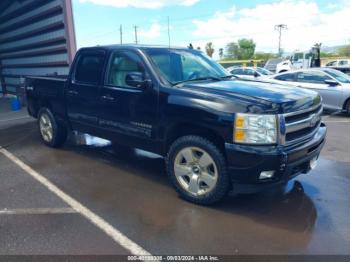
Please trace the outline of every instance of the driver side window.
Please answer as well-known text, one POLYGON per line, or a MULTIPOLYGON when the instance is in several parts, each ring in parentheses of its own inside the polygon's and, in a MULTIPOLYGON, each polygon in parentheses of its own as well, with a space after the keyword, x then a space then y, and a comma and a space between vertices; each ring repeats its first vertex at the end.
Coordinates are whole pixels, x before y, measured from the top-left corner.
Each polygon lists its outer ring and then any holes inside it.
POLYGON ((108 72, 107 81, 107 85, 117 86, 118 87, 135 88, 135 87, 128 85, 126 81, 128 75, 132 73, 138 73, 144 77, 145 75, 145 68, 143 63, 140 57, 136 54, 132 52, 128 51, 118 52, 113 55, 110 63, 108 72))
POLYGON ((185 56, 181 56, 181 60, 183 72, 182 71, 184 79, 188 79, 192 77, 193 75, 196 78, 200 77, 202 75, 207 75, 211 73, 207 70, 203 69, 203 67, 200 62, 199 62, 194 59, 189 59, 189 58, 185 56))
POLYGON ((331 80, 331 78, 321 72, 316 72, 316 71, 314 72, 301 72, 297 74, 297 80, 298 82, 311 83, 320 84, 324 84, 325 80, 331 80))

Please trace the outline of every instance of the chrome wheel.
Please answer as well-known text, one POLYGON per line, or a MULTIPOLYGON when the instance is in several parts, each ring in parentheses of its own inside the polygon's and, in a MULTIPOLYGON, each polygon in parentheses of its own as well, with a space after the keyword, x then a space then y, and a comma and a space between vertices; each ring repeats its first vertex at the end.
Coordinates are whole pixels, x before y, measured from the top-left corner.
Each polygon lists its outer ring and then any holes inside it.
POLYGON ((191 194, 195 196, 200 196, 208 193, 212 191, 215 187, 217 183, 218 177, 218 170, 216 165, 213 159, 205 150, 195 147, 187 147, 178 152, 176 156, 174 164, 174 173, 178 182, 184 190, 191 194))
POLYGON ((51 121, 49 117, 46 113, 43 113, 40 117, 39 123, 40 129, 41 134, 43 139, 47 142, 51 142, 53 137, 53 130, 51 121))

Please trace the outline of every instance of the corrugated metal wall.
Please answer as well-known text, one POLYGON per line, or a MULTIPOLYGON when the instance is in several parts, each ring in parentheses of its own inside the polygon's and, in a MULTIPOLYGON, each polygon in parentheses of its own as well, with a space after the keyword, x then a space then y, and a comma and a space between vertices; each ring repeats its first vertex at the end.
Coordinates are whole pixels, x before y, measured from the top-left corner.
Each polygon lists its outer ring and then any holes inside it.
POLYGON ((73 59, 76 49, 76 44, 73 19, 71 0, 0 0, 0 92, 15 93, 20 83, 20 78, 29 75, 50 75, 54 74, 63 75, 68 75, 69 66, 73 59))

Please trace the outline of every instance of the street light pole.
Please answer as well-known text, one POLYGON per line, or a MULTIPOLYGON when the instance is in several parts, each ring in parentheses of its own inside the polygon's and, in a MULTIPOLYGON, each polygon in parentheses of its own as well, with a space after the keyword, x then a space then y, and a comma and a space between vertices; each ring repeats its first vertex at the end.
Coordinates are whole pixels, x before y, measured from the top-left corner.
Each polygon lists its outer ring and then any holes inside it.
POLYGON ((135 24, 134 28, 135 36, 135 43, 138 44, 138 42, 137 29, 138 28, 135 24))
POLYGON ((123 32, 122 25, 120 25, 120 43, 122 46, 123 42, 123 32))
POLYGON ((288 29, 286 24, 277 24, 279 25, 275 25, 275 30, 277 30, 279 34, 278 52, 279 56, 283 55, 282 54, 281 42, 282 36, 282 30, 286 30, 288 29))

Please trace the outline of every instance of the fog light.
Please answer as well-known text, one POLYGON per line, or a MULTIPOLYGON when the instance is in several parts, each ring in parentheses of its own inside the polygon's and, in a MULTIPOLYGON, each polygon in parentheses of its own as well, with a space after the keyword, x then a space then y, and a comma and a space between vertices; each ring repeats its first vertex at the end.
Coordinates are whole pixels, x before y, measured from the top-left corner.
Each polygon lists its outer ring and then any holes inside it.
POLYGON ((259 179, 268 179, 273 177, 275 173, 275 171, 264 171, 260 173, 259 179))

